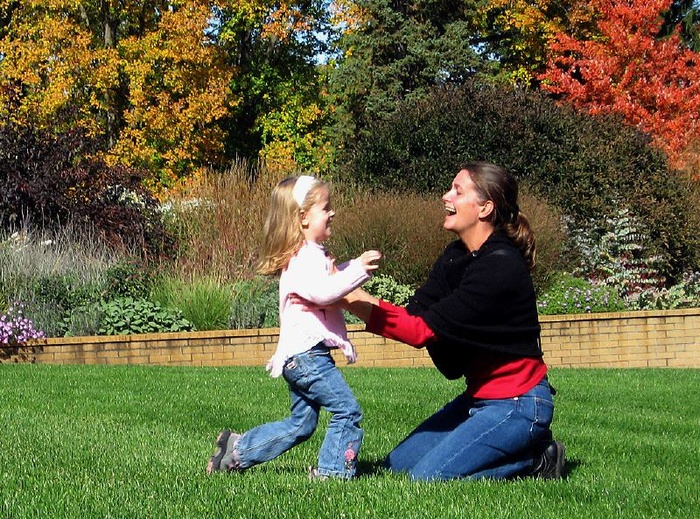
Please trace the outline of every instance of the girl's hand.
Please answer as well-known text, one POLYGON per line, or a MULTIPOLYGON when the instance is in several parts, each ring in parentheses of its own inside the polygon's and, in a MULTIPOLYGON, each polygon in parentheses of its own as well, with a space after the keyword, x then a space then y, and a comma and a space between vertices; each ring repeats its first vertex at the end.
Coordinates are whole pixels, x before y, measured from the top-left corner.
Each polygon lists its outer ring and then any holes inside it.
POLYGON ((366 272, 371 272, 378 269, 380 265, 376 264, 382 257, 381 251, 375 250, 368 250, 363 253, 358 259, 362 264, 366 272))

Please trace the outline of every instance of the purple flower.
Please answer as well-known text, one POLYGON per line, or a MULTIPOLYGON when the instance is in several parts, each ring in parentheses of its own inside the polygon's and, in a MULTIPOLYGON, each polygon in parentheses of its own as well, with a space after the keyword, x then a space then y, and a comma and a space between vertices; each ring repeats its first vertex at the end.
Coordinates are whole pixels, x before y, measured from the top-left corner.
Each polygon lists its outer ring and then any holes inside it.
POLYGON ((35 328, 33 322, 23 315, 23 304, 16 304, 9 307, 8 311, 4 314, 0 316, 0 343, 11 346, 20 346, 25 345, 28 341, 45 338, 44 332, 35 328))

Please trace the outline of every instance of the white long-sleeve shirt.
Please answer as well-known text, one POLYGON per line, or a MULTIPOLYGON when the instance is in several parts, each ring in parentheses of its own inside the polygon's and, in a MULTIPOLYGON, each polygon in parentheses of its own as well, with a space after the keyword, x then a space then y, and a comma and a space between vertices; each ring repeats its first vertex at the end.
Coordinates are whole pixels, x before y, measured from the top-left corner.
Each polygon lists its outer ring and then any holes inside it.
POLYGON ((321 245, 313 243, 305 242, 296 255, 292 257, 287 267, 281 274, 279 288, 280 335, 276 351, 268 364, 268 369, 272 377, 279 377, 287 359, 296 354, 304 352, 321 342, 330 348, 340 348, 350 363, 357 360, 353 345, 348 341, 344 316, 340 308, 330 306, 369 279, 370 276, 358 260, 352 260, 336 267, 338 272, 331 273, 332 262, 321 245), (289 297, 293 293, 318 306, 312 308, 291 304, 289 297))

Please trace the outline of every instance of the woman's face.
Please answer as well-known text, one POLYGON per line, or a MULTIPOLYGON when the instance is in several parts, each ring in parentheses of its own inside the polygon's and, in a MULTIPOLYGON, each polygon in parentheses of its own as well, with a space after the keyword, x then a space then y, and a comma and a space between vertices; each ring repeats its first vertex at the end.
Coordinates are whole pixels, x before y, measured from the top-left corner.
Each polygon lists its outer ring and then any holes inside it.
POLYGON ((466 244, 471 231, 479 224, 480 220, 488 216, 493 208, 493 202, 480 200, 475 184, 472 180, 468 171, 463 169, 456 175, 448 192, 443 195, 442 200, 445 205, 446 214, 443 226, 446 230, 456 233, 466 244))

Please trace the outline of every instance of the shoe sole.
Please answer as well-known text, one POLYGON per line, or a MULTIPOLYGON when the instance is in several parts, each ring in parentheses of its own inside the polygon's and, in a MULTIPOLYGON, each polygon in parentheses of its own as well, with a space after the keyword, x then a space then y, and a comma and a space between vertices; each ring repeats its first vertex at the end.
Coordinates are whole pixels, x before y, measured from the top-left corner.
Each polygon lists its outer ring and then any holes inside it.
POLYGON ((228 440, 232 433, 228 430, 222 430, 219 434, 216 441, 216 450, 206 466, 206 474, 210 474, 221 470, 221 462, 226 452, 227 444, 228 440))
POLYGON ((563 444, 559 442, 555 442, 557 447, 557 455, 554 474, 553 479, 562 479, 565 463, 565 448, 563 444))

